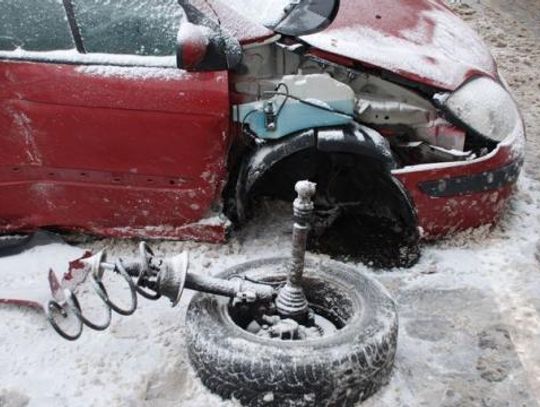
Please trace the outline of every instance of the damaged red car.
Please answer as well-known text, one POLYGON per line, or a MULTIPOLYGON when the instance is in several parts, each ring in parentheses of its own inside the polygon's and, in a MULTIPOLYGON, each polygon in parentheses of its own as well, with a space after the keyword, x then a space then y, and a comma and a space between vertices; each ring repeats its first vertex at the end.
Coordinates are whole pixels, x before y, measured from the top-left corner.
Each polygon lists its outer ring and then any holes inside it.
POLYGON ((0 5, 0 224, 1 233, 30 232, 39 228, 84 232, 104 236, 224 241, 231 226, 244 224, 256 212, 263 197, 291 200, 294 182, 306 178, 318 183, 313 247, 332 253, 352 253, 382 266, 413 264, 418 256, 418 241, 492 223, 499 217, 514 187, 523 162, 524 129, 520 113, 486 46, 473 31, 438 0, 309 0, 260 2, 253 0, 115 0, 35 0, 29 1, 3 0, 0 5))

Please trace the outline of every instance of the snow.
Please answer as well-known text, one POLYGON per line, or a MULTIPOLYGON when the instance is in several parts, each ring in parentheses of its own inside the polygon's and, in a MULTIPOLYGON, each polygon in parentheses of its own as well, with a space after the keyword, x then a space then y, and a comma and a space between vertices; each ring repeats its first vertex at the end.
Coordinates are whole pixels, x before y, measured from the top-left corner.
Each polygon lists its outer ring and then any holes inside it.
POLYGON ((449 96, 445 103, 449 110, 457 116, 465 123, 478 132, 492 138, 497 141, 501 141, 509 134, 515 132, 515 128, 520 121, 520 116, 517 107, 509 94, 504 88, 488 78, 478 78, 471 81, 449 96))
POLYGON ((345 138, 345 134, 341 130, 337 130, 329 129, 331 130, 326 130, 318 132, 318 140, 331 141, 340 141, 344 139, 345 138))
POLYGON ((239 41, 244 44, 270 36, 274 33, 257 22, 259 17, 263 15, 260 10, 261 6, 264 7, 271 4, 269 2, 263 5, 249 0, 247 4, 240 0, 222 1, 224 0, 215 0, 211 2, 204 0, 191 0, 189 3, 206 14, 205 15, 216 22, 218 16, 221 23, 221 28, 239 41), (254 14, 258 18, 251 18, 254 14))
POLYGON ((284 10, 291 2, 291 0, 275 0, 266 2, 262 2, 259 0, 229 0, 225 3, 239 13, 251 20, 257 21, 263 25, 268 26, 272 26, 278 23, 285 15, 284 10))
MULTIPOLYGON (((52 331, 40 313, 3 307, 0 311, 3 320, 2 337, 10 338, 8 342, 2 341, 0 361, 3 367, 10 366, 0 373, 0 405, 4 406, 2 396, 6 393, 8 399, 30 399, 30 406, 119 405, 134 403, 138 405, 169 405, 180 395, 185 406, 214 405, 218 403, 218 399, 208 394, 201 395, 201 387, 194 378, 182 354, 182 347, 173 339, 181 330, 181 313, 169 306, 167 302, 153 303, 141 301, 140 308, 132 318, 113 317, 113 323, 106 334, 86 330, 78 343, 65 342, 52 331), (117 387, 118 391, 108 392, 110 386, 117 387), (17 342, 10 342, 17 337, 17 342)), ((66 271, 67 261, 81 256, 83 250, 58 243, 34 248, 23 255, 3 258, 0 265, 2 276, 2 289, 24 286, 28 283, 46 283, 46 271, 50 266, 59 274, 66 271)))
MULTIPOLYGON (((399 304, 400 332, 396 364, 390 384, 364 403, 362 407, 486 405, 537 405, 540 400, 540 273, 540 160, 538 156, 540 124, 540 83, 537 76, 540 54, 529 51, 537 48, 537 39, 508 16, 487 9, 477 15, 463 9, 493 46, 509 83, 523 108, 529 139, 527 171, 519 183, 519 191, 502 220, 492 231, 486 227, 437 243, 425 245, 420 263, 412 269, 378 272, 360 264, 355 266, 379 279, 392 293, 399 304)), ((187 292, 178 308, 170 308, 168 301, 152 302, 141 299, 138 311, 131 318, 114 315, 111 329, 101 333, 86 329, 78 342, 69 343, 57 336, 37 311, 0 306, 0 406, 79 406, 239 406, 235 401, 223 401, 208 392, 194 375, 186 356, 183 335, 183 319, 189 297, 187 292)), ((188 242, 155 242, 155 250, 169 255, 190 249, 191 271, 212 274, 237 263, 258 257, 290 255, 290 205, 271 205, 264 203, 254 221, 223 246, 188 242)), ((131 257, 137 250, 135 241, 101 240, 75 247, 57 243, 34 248, 23 255, 0 258, 0 292, 46 286, 47 271, 50 266, 59 274, 65 271, 68 261, 78 257, 86 247, 95 251, 108 246, 110 257, 131 257)))
MULTIPOLYGON (((212 32, 209 28, 202 26, 193 24, 189 22, 186 17, 186 21, 182 21, 182 23, 178 32, 178 44, 188 44, 193 49, 200 50, 201 54, 207 48, 209 41, 210 36, 212 32)), ((205 55, 203 54, 201 58, 205 55)), ((192 63, 191 61, 188 62, 192 63)))
MULTIPOLYGON (((1 342, 0 364, 5 367, 0 374, 0 401, 3 393, 9 400, 30 399, 30 406, 73 405, 198 406, 202 405, 235 406, 233 401, 222 401, 205 390, 193 373, 188 363, 183 340, 183 318, 189 298, 188 293, 177 308, 171 308, 168 301, 150 302, 141 298, 139 309, 131 318, 114 315, 111 327, 102 333, 85 329, 80 340, 74 343, 67 342, 57 336, 38 313, 7 307, 0 308, 3 323, 0 328, 1 342)), ((425 317, 420 308, 418 320, 410 310, 422 297, 408 297, 408 293, 452 290, 457 305, 469 290, 478 290, 494 300, 497 308, 511 311, 504 318, 520 317, 522 322, 508 321, 513 328, 540 337, 538 313, 527 300, 540 285, 535 255, 540 229, 540 182, 525 177, 520 183, 520 191, 503 222, 491 233, 486 229, 425 247, 421 262, 414 269, 377 273, 360 264, 355 265, 358 269, 374 275, 392 291, 401 308, 401 332, 395 372, 391 384, 366 403, 367 406, 416 404, 428 392, 462 363, 467 364, 460 329, 475 331, 474 324, 489 324, 494 321, 477 322, 474 309, 445 310, 454 319, 446 322, 454 333, 444 340, 427 339, 411 328, 410 324, 421 324, 425 317), (520 286, 518 281, 527 281, 527 286, 520 286), (523 320, 528 311, 532 315, 523 320), (431 359, 435 365, 426 364, 431 359)), ((291 205, 273 205, 263 208, 258 218, 226 245, 199 244, 191 242, 157 242, 154 247, 158 252, 170 255, 189 249, 191 272, 211 274, 248 259, 288 255, 290 250, 291 205)), ((43 283, 46 287, 46 270, 52 266, 58 274, 65 271, 68 261, 80 256, 84 248, 99 249, 109 245, 109 258, 132 257, 136 252, 136 242, 107 240, 84 245, 79 248, 57 243, 35 248, 24 254, 0 259, 1 285, 3 291, 43 283)), ((493 394, 502 386, 524 386, 517 372, 503 384, 499 383, 493 394)), ((528 339, 525 335, 516 346, 521 348, 526 365, 528 339)), ((433 309, 447 306, 431 303, 433 309)), ((120 290, 110 294, 115 298, 121 294, 120 290)), ((437 329, 436 325, 431 328, 436 336, 437 329)), ((535 369, 532 359, 528 367, 535 369)))
POLYGON ((316 188, 316 184, 312 182, 305 180, 297 183, 295 187, 296 193, 297 191, 298 196, 304 199, 309 199, 314 195, 316 188))
POLYGON ((484 72, 488 75, 495 71, 494 62, 475 33, 466 26, 461 30, 456 30, 456 25, 460 23, 458 19, 446 12, 435 10, 424 12, 419 16, 420 21, 414 29, 402 30, 398 36, 391 36, 384 32, 360 25, 337 29, 328 29, 322 32, 302 37, 308 44, 326 51, 342 55, 398 73, 409 73, 432 80, 444 88, 454 89, 463 82, 472 67, 477 68, 479 72, 484 72), (435 23, 434 29, 430 28, 435 23))
POLYGON ((76 71, 87 75, 105 77, 117 77, 126 79, 143 80, 153 80, 158 79, 167 81, 168 80, 182 79, 186 75, 186 71, 175 68, 143 67, 129 67, 106 65, 88 65, 84 66, 76 67, 76 71))
POLYGON ((51 62, 84 64, 117 65, 155 67, 176 67, 176 56, 147 56, 120 54, 107 54, 95 53, 81 54, 76 49, 55 51, 28 51, 18 48, 13 51, 0 51, 0 59, 29 60, 51 62))
POLYGON ((202 219, 196 224, 200 225, 219 226, 223 226, 227 228, 228 228, 232 226, 232 224, 229 219, 228 219, 224 216, 220 214, 215 214, 202 219))

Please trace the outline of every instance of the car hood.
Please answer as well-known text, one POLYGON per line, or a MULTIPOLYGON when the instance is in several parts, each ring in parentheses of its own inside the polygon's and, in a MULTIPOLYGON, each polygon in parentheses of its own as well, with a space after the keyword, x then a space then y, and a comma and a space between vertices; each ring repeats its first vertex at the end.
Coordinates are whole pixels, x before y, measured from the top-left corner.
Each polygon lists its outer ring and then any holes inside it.
POLYGON ((454 90, 470 77, 480 74, 497 78, 496 65, 487 47, 475 32, 463 21, 442 4, 434 0, 341 0, 340 8, 334 21, 324 31, 299 38, 314 47, 326 52, 348 58, 369 66, 380 68, 421 83, 448 90, 454 90))

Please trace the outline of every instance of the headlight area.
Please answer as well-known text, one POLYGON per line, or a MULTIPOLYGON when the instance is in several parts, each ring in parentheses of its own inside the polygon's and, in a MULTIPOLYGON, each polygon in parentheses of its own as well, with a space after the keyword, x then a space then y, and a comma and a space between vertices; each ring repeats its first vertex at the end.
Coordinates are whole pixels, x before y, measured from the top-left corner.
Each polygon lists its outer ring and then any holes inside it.
POLYGON ((477 77, 468 81, 451 94, 438 94, 434 98, 440 109, 446 113, 448 120, 469 131, 469 136, 477 146, 483 142, 491 149, 502 142, 518 133, 517 128, 522 126, 522 120, 517 105, 508 91, 499 82, 487 77, 477 77))
POLYGON ((512 97, 502 85, 490 78, 480 77, 472 79, 450 94, 440 94, 436 96, 436 104, 447 120, 466 131, 465 149, 473 151, 477 157, 469 161, 415 166, 394 170, 393 174, 406 188, 413 199, 424 238, 429 239, 495 222, 501 215, 509 198, 512 194, 523 164, 524 138, 523 122, 516 104, 512 97))

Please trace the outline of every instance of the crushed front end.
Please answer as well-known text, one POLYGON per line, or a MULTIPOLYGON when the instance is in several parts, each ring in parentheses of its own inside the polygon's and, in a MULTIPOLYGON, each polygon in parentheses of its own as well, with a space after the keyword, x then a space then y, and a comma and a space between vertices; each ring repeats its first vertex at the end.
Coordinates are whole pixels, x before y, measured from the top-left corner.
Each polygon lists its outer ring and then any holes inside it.
POLYGON ((513 190, 522 166, 525 135, 522 120, 517 107, 505 86, 486 74, 473 75, 454 91, 423 81, 413 81, 382 69, 371 67, 345 57, 322 51, 296 39, 284 37, 252 46, 245 50, 242 68, 232 78, 233 115, 238 140, 231 167, 237 181, 229 197, 229 216, 242 220, 249 216, 251 201, 257 195, 291 199, 279 192, 296 179, 305 178, 317 181, 324 193, 315 200, 325 212, 324 225, 338 224, 336 208, 342 213, 354 205, 361 213, 373 215, 377 226, 397 233, 396 241, 416 241, 420 238, 429 239, 496 222, 513 190))

